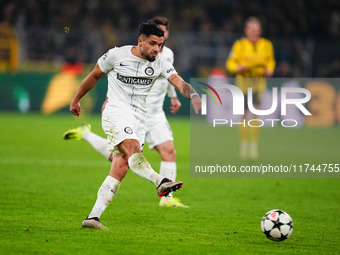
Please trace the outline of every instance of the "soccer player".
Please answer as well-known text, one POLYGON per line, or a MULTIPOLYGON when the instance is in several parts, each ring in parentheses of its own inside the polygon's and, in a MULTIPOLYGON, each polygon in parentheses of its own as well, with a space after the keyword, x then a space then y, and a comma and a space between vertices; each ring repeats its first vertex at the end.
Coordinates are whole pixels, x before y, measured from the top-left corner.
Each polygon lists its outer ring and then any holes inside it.
MULTIPOLYGON (((147 99, 146 132, 145 140, 148 144, 150 149, 155 149, 159 154, 161 158, 160 171, 160 175, 172 180, 175 181, 177 173, 176 158, 176 152, 174 147, 172 131, 163 110, 163 105, 166 94, 171 98, 171 112, 176 113, 181 106, 181 104, 177 97, 174 87, 164 78, 158 78, 151 89, 147 99)), ((89 142, 93 147, 96 150, 105 157, 112 161, 113 153, 109 150, 107 140, 91 132, 90 125, 84 125, 80 127, 66 131, 63 137, 65 140, 70 139, 75 139, 79 140, 83 139, 89 142)), ((172 207, 187 208, 189 207, 180 202, 178 198, 174 198, 171 191, 168 196, 161 197, 159 204, 161 206, 172 207)), ((161 27, 164 33, 164 43, 167 39, 169 34, 169 23, 166 17, 156 17, 147 21, 156 23, 161 27)), ((159 56, 173 64, 174 60, 174 55, 171 49, 163 45, 163 46, 159 54, 159 56)), ((107 102, 107 99, 103 105, 103 110, 107 102)))
MULTIPOLYGON (((247 98, 247 93, 248 87, 252 87, 253 93, 252 97, 254 106, 256 109, 258 107, 261 101, 261 95, 266 87, 266 82, 265 78, 272 76, 275 68, 275 63, 272 43, 267 39, 260 37, 261 33, 261 24, 258 18, 254 17, 251 17, 246 20, 244 32, 246 36, 236 41, 233 45, 229 56, 226 62, 226 66, 227 70, 233 73, 236 73, 236 85, 241 89, 245 96, 245 109, 248 109, 247 98)), ((241 125, 239 127, 240 139, 240 159, 250 159, 254 160, 258 158, 259 127, 249 127, 245 121, 245 126, 241 125), (250 133, 250 141, 248 138, 248 133, 250 133)), ((248 113, 246 110, 243 119, 245 120, 248 113)))
POLYGON ((99 189, 96 202, 90 214, 82 223, 82 227, 108 229, 100 223, 99 218, 117 193, 121 182, 125 176, 129 168, 136 174, 154 183, 160 197, 167 196, 170 192, 181 188, 183 184, 181 181, 174 182, 155 172, 141 152, 144 141, 145 133, 146 98, 155 80, 161 76, 165 77, 185 98, 190 99, 196 114, 201 107, 201 101, 196 91, 179 76, 171 63, 157 56, 164 44, 164 32, 156 23, 150 23, 144 23, 139 26, 137 47, 129 45, 111 49, 99 59, 94 69, 82 82, 70 105, 70 112, 76 116, 80 116, 81 108, 79 102, 82 97, 95 86, 99 79, 106 73, 108 74, 108 101, 102 115, 102 127, 108 138, 109 148, 113 153, 113 157, 110 172, 99 189))

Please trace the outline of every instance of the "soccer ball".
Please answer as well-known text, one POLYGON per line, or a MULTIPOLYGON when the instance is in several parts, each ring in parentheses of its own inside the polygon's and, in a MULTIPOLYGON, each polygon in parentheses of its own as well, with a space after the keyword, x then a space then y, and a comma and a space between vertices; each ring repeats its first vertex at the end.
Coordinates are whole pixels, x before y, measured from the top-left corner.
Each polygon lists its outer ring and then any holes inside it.
POLYGON ((270 240, 277 241, 282 241, 288 238, 292 234, 293 228, 293 222, 290 216, 285 212, 281 210, 277 209, 267 212, 263 217, 261 223, 261 228, 263 232, 270 240))

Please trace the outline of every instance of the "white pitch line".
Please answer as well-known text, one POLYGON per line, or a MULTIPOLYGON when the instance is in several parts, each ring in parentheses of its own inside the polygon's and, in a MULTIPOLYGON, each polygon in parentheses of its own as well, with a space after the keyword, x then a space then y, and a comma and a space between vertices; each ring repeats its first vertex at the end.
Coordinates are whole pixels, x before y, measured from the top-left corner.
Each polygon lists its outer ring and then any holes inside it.
POLYGON ((110 162, 103 159, 103 161, 85 160, 63 160, 43 159, 39 160, 27 159, 6 159, 0 158, 0 165, 31 165, 52 166, 88 166, 92 167, 103 166, 110 166, 110 162))

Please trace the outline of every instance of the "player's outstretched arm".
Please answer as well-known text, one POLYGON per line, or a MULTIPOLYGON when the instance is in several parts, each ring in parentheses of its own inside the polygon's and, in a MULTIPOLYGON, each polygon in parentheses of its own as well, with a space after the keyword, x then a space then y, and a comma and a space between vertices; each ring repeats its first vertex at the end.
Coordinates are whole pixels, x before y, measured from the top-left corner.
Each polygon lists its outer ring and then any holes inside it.
POLYGON ((168 79, 169 82, 186 98, 192 101, 191 102, 196 114, 198 114, 198 112, 201 108, 201 100, 194 88, 187 83, 177 74, 172 74, 168 79))
POLYGON ((97 63, 95 67, 87 77, 81 82, 80 86, 73 99, 70 105, 70 111, 73 115, 78 116, 80 115, 81 109, 79 102, 81 98, 85 95, 95 86, 98 81, 104 74, 97 63))

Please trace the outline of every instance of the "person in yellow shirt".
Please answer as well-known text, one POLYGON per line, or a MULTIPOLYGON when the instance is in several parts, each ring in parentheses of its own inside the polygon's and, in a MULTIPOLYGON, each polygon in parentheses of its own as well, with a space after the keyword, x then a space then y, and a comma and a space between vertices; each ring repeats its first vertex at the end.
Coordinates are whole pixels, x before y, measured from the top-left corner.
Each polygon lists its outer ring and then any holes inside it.
MULTIPOLYGON (((247 100, 247 93, 248 87, 252 87, 253 95, 253 103, 255 108, 257 109, 261 101, 261 94, 266 88, 266 78, 272 76, 275 68, 275 61, 272 43, 261 36, 261 24, 259 19, 255 17, 251 17, 246 20, 244 32, 246 36, 236 41, 233 45, 226 63, 226 69, 232 73, 236 73, 236 85, 241 89, 245 96, 245 109, 248 109, 247 100)), ((252 159, 254 160, 258 158, 258 151, 259 131, 259 127, 249 127, 246 122, 245 126, 241 125, 239 126, 240 138, 240 155, 241 159, 252 159)), ((246 119, 248 110, 246 110, 243 118, 246 119)), ((253 122, 252 126, 256 126, 253 122)))

